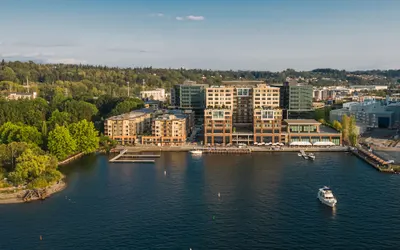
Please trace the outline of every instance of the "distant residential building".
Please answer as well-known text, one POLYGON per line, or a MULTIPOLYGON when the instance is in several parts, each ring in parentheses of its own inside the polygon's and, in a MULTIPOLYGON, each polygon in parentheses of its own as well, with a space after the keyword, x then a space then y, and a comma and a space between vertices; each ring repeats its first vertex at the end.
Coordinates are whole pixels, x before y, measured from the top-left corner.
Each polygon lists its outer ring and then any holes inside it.
POLYGON ((119 144, 135 144, 139 136, 147 132, 151 131, 151 123, 153 114, 153 110, 143 109, 142 110, 134 111, 124 114, 108 118, 104 123, 104 134, 112 139, 116 140, 119 144))
POLYGON ((387 90, 388 88, 388 86, 386 85, 351 85, 350 88, 352 92, 355 91, 369 91, 376 90, 374 91, 381 90, 387 90))
POLYGON ((187 109, 195 111, 195 116, 198 123, 201 124, 203 120, 204 111, 205 107, 205 89, 210 85, 206 84, 199 84, 195 82, 191 81, 186 81, 182 84, 178 84, 173 86, 171 90, 171 105, 176 107, 180 109, 187 109))
POLYGON ((140 94, 141 98, 144 99, 155 100, 162 101, 166 101, 167 95, 166 97, 165 89, 161 88, 158 88, 154 90, 141 91, 140 94))
POLYGON ((36 99, 37 95, 37 93, 36 92, 30 93, 23 93, 13 92, 15 93, 10 93, 7 97, 6 99, 9 100, 14 100, 27 99, 31 100, 36 99))

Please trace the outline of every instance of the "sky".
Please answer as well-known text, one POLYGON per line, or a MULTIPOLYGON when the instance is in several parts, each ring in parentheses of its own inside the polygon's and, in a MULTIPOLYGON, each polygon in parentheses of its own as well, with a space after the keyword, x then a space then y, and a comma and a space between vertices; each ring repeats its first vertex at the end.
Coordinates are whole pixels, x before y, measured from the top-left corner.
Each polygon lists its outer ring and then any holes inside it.
POLYGON ((261 70, 278 71, 290 68, 298 70, 309 70, 317 68, 333 68, 351 70, 378 69, 400 69, 400 0, 394 0, 0 0, 0 59, 26 61, 31 60, 42 63, 80 63, 123 67, 194 68, 228 70, 261 70))

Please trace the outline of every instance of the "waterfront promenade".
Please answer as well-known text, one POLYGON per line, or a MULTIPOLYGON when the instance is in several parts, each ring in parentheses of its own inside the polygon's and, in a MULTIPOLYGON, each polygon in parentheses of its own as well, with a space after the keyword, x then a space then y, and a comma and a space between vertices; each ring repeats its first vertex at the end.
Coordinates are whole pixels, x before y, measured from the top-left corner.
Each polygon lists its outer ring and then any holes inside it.
MULTIPOLYGON (((231 149, 236 151, 239 147, 224 147, 220 146, 214 147, 206 147, 193 145, 171 146, 155 146, 149 145, 127 146, 123 146, 119 145, 114 151, 119 152, 126 149, 130 152, 158 152, 156 151, 163 152, 187 152, 194 149, 207 150, 213 149, 224 150, 228 151, 231 149)), ((251 150, 249 151, 254 152, 297 152, 303 150, 310 152, 345 152, 349 151, 347 146, 320 147, 282 147, 278 148, 257 146, 249 146, 244 148, 251 150)))

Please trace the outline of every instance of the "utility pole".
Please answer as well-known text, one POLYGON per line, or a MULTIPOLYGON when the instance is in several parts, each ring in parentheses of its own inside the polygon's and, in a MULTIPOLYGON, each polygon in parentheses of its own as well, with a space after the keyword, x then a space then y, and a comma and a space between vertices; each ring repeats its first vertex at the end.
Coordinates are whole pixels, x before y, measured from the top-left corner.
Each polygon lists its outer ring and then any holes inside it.
POLYGON ((129 81, 127 81, 128 91, 128 98, 130 96, 130 92, 129 81))
POLYGON ((30 93, 29 82, 28 75, 26 78, 27 83, 27 87, 28 93, 30 93))

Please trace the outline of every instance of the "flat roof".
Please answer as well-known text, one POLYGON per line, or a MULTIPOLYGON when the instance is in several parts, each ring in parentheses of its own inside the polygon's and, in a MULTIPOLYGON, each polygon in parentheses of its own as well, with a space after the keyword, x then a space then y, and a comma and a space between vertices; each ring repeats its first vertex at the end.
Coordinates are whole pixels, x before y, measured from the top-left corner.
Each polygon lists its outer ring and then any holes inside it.
POLYGON ((285 119, 284 122, 285 122, 289 125, 300 124, 321 124, 321 123, 313 119, 285 119))

